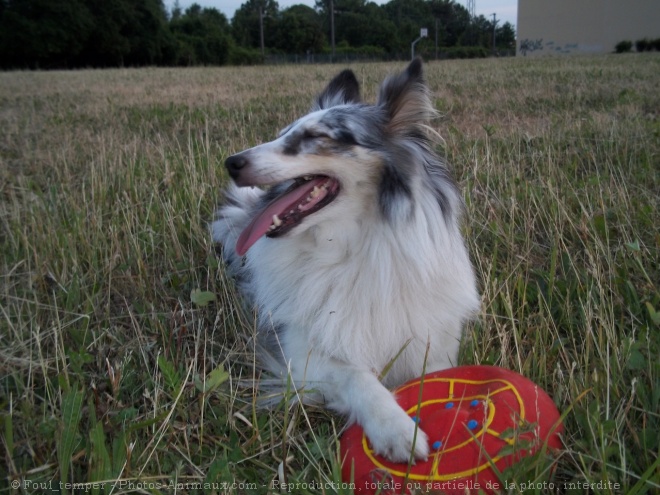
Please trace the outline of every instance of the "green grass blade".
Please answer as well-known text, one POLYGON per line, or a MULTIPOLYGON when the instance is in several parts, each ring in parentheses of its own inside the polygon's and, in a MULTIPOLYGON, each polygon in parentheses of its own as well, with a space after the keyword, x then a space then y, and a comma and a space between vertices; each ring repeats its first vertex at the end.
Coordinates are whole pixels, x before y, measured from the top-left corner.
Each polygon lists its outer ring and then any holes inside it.
POLYGON ((67 483, 69 479, 69 470, 71 466, 71 462, 76 446, 80 443, 79 426, 82 414, 82 406, 84 398, 84 392, 77 388, 72 388, 63 394, 62 401, 62 428, 58 444, 58 459, 60 474, 60 478, 63 483, 67 483))
POLYGON ((652 487, 654 491, 660 491, 660 474, 659 470, 660 466, 660 457, 657 457, 654 463, 645 471, 637 482, 627 491, 628 495, 641 495, 650 492, 652 487))
POLYGON ((177 393, 180 387, 181 383, 181 378, 174 364, 168 361, 164 356, 160 355, 157 360, 158 366, 163 376, 169 392, 173 394, 177 393))
MULTIPOLYGON (((112 479, 112 468, 110 456, 106 446, 106 438, 103 428, 103 424, 100 420, 90 432, 90 444, 91 448, 90 457, 90 473, 89 482, 95 482, 112 479)), ((100 493, 100 488, 94 488, 92 493, 96 494, 100 493)))

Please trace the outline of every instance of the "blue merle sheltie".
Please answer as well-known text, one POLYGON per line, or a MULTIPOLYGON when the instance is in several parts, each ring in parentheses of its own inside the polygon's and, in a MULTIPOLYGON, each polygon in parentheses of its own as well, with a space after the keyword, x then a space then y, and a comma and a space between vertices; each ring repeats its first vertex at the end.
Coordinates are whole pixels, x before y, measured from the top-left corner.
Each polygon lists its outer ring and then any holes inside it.
POLYGON ((311 111, 282 130, 276 139, 231 156, 224 162, 232 181, 212 225, 213 241, 221 245, 228 271, 237 281, 241 294, 258 313, 256 347, 266 367, 296 387, 308 401, 317 400, 363 426, 373 450, 396 462, 428 457, 428 437, 402 409, 388 389, 424 373, 455 366, 464 323, 475 314, 480 303, 474 274, 460 229, 463 198, 435 150, 438 136, 428 123, 435 115, 421 60, 416 59, 402 72, 384 79, 375 104, 363 103, 355 74, 349 69, 338 74, 312 103, 311 111))

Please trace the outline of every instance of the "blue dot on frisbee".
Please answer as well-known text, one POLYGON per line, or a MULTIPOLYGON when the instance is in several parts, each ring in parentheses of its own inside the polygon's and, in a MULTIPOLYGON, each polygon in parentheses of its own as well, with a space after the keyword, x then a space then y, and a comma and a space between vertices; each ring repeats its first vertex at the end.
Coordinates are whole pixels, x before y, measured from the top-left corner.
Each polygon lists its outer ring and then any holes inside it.
POLYGON ((450 402, 445 405, 445 408, 450 409, 454 407, 454 403, 452 402, 450 402))
POLYGON ((442 442, 440 441, 436 441, 432 444, 432 448, 436 450, 441 448, 442 446, 442 442))
POLYGON ((478 425, 478 423, 475 419, 471 420, 467 423, 467 427, 471 430, 475 429, 478 425))
POLYGON ((476 399, 475 399, 471 401, 470 406, 472 407, 476 407, 479 403, 480 402, 476 399))

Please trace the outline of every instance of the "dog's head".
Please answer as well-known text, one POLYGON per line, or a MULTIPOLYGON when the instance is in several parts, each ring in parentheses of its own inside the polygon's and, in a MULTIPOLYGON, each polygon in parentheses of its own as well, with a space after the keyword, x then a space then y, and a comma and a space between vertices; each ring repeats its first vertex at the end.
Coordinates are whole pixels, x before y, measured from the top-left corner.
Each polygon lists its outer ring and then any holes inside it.
POLYGON ((408 216, 412 213, 413 191, 419 178, 419 169, 429 168, 420 151, 428 151, 427 122, 435 115, 423 77, 421 60, 416 59, 402 72, 383 81, 376 105, 368 105, 361 101, 358 81, 352 71, 345 70, 336 76, 314 102, 311 112, 282 130, 277 139, 231 156, 224 163, 237 186, 272 186, 266 196, 268 200, 239 237, 236 249, 242 256, 261 236, 276 237, 286 234, 302 224, 336 221, 341 213, 352 211, 355 215, 378 214, 390 222, 408 216))

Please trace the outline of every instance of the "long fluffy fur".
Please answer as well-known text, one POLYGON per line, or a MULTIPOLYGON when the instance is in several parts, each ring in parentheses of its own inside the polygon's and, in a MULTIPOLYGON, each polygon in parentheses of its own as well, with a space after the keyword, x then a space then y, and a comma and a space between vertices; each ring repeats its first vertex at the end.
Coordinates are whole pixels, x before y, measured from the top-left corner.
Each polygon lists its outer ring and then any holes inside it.
POLYGON ((231 274, 237 279, 242 294, 258 311, 258 341, 271 372, 282 377, 289 373, 297 387, 314 391, 311 396, 363 426, 374 450, 396 461, 407 460, 412 448, 420 460, 428 455, 427 436, 420 430, 414 444, 415 426, 386 388, 428 372, 456 365, 463 324, 478 308, 479 300, 473 272, 459 228, 463 200, 442 161, 434 154, 433 134, 428 132, 428 122, 435 114, 422 73, 422 61, 414 60, 406 70, 383 81, 376 105, 361 103, 356 77, 348 70, 338 75, 313 103, 312 112, 285 129, 277 139, 239 154, 246 166, 234 172, 236 182, 244 186, 275 185, 269 190, 231 185, 225 193, 226 203, 218 212, 212 230, 214 241, 223 245, 223 255, 231 274), (337 178, 342 186, 339 195, 331 204, 304 219, 301 224, 280 238, 261 237, 241 259, 234 251, 238 236, 251 220, 291 179, 308 174, 321 174, 337 178), (379 376, 387 367, 388 372, 379 383, 379 376), (323 138, 308 138, 321 133, 323 138))

